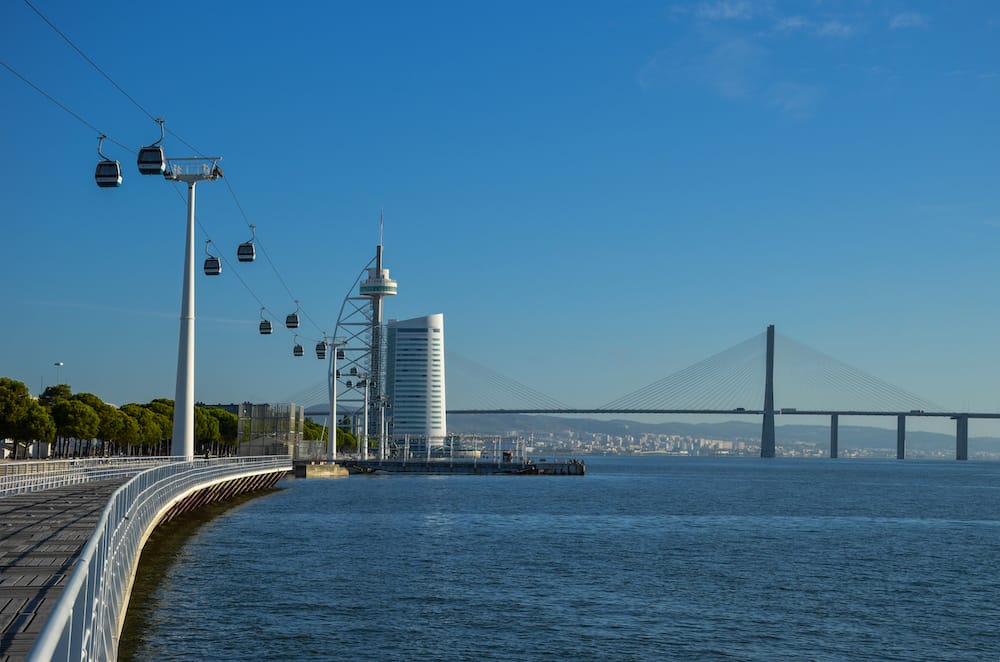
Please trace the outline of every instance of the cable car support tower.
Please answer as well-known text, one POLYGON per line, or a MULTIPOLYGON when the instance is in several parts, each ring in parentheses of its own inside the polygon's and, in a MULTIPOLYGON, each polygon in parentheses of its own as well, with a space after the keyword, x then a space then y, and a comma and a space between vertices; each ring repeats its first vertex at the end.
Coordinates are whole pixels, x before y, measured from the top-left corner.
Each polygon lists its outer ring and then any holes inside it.
POLYGON ((197 157, 195 158, 167 159, 162 169, 164 179, 188 183, 188 209, 178 356, 171 455, 175 457, 183 456, 186 461, 192 461, 194 454, 194 383, 195 293, 194 288, 195 266, 195 185, 201 181, 213 181, 222 176, 222 172, 217 163, 221 157, 197 157))

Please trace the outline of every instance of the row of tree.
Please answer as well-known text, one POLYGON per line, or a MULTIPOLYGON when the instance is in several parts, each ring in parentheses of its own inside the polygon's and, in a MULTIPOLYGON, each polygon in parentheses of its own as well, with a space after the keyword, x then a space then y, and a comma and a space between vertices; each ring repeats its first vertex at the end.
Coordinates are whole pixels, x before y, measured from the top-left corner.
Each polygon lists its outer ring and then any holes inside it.
MULTIPOLYGON (((9 439, 15 459, 27 457, 28 447, 35 442, 53 444, 50 455, 57 457, 75 457, 99 455, 169 455, 173 424, 174 401, 167 399, 155 399, 146 404, 132 403, 118 407, 105 403, 96 395, 89 393, 72 393, 68 385, 62 384, 48 387, 36 400, 23 382, 0 376, 0 441, 9 439)), ((195 439, 197 452, 221 455, 234 453, 238 442, 238 417, 234 414, 219 407, 195 406, 195 439)), ((306 419, 302 439, 326 439, 324 427, 306 419)), ((338 429, 338 445, 346 450, 356 445, 353 435, 338 429)))

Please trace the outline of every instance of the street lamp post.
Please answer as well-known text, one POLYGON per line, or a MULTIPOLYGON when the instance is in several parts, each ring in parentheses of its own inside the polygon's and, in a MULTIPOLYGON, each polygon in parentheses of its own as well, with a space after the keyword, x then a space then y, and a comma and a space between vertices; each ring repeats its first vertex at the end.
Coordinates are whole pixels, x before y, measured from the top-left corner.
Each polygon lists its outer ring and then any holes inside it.
POLYGON ((219 157, 195 158, 171 159, 163 177, 169 180, 185 182, 188 186, 188 209, 181 312, 171 454, 175 457, 182 457, 186 461, 194 461, 194 326, 195 298, 194 284, 195 216, 195 185, 201 181, 213 181, 223 175, 217 164, 219 157))
POLYGON ((60 381, 61 377, 60 376, 61 368, 64 364, 64 362, 61 361, 53 363, 56 368, 57 377, 56 380, 56 385, 58 385, 62 382, 60 381))

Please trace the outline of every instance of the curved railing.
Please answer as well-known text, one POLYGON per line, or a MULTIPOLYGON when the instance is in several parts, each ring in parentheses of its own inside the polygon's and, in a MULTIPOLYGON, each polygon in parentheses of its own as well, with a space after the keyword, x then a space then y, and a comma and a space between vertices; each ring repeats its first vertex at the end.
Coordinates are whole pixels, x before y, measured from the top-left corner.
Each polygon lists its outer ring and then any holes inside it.
POLYGON ((94 481, 107 480, 133 475, 155 466, 183 460, 183 458, 157 457, 124 457, 0 462, 0 497, 94 481))
POLYGON ((151 532, 172 506, 199 489, 232 480, 291 470, 292 464, 289 456, 266 456, 211 459, 162 464, 141 472, 114 492, 103 512, 93 534, 84 547, 57 603, 50 614, 27 659, 31 661, 66 660, 116 660, 118 637, 127 606, 134 574, 143 545, 151 532))

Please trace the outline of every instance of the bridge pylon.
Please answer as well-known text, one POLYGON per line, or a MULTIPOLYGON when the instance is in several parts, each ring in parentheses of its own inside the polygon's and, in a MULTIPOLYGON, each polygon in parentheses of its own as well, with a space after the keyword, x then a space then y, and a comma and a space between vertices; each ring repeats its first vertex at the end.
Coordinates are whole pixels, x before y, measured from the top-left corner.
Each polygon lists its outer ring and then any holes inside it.
POLYGON ((761 458, 775 458, 774 389, 774 340, 775 328, 773 324, 767 327, 766 342, 766 357, 765 388, 763 412, 763 421, 761 439, 761 458))

